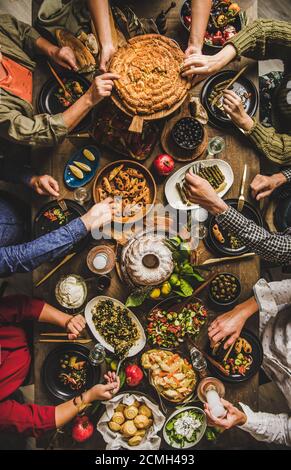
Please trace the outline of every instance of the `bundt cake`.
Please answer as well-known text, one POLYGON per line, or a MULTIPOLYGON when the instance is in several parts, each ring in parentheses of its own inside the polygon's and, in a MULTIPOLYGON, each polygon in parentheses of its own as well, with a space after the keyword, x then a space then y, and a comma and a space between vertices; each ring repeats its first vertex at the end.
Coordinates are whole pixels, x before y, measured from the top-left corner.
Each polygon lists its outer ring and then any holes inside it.
POLYGON ((138 286, 147 286, 158 285, 168 279, 171 275, 173 271, 174 265, 171 250, 163 243, 163 237, 155 235, 144 235, 143 237, 135 239, 129 246, 124 257, 124 268, 132 283, 138 286))

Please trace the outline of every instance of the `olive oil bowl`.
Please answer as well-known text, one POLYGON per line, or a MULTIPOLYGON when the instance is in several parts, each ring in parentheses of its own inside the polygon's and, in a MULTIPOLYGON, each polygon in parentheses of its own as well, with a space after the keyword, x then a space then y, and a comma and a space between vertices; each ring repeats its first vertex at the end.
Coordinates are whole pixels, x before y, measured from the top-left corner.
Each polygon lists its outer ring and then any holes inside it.
POLYGON ((228 310, 235 306, 241 294, 241 283, 238 277, 230 273, 220 273, 213 279, 209 285, 208 290, 208 294, 209 300, 212 305, 212 307, 220 311, 228 310))

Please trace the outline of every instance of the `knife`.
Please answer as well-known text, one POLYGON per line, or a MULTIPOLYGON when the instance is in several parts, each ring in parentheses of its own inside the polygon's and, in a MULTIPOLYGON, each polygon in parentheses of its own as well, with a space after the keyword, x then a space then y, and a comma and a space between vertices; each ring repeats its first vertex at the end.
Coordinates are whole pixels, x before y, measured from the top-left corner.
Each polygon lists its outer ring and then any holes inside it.
POLYGON ((241 212, 244 206, 245 200, 244 194, 246 178, 247 176, 247 164, 245 164, 244 167, 243 177, 242 180, 240 194, 238 202, 237 209, 240 213, 241 212))

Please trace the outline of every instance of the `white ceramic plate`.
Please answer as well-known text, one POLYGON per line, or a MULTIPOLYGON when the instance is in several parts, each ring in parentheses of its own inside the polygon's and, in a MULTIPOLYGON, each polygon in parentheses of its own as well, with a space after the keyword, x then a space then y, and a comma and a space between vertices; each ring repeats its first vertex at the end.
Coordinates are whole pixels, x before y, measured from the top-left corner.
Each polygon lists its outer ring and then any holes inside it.
POLYGON ((130 349, 127 357, 131 357, 139 353, 144 347, 146 343, 146 339, 144 330, 141 324, 133 312, 126 307, 123 303, 117 300, 110 297, 104 296, 97 296, 88 302, 85 308, 85 315, 86 321, 92 333, 98 342, 106 348, 109 352, 114 352, 114 348, 106 342, 104 338, 96 329, 92 319, 92 310, 94 306, 102 301, 107 300, 112 300, 115 304, 127 309, 129 315, 136 324, 140 333, 140 337, 136 342, 130 349))
POLYGON ((218 192, 219 196, 222 197, 228 192, 232 185, 234 180, 233 172, 231 167, 226 161, 219 159, 209 159, 205 160, 201 160, 196 162, 192 162, 184 166, 174 173, 167 181, 165 188, 165 194, 168 202, 173 208, 181 210, 189 210, 196 209, 199 207, 197 204, 187 205, 183 203, 181 199, 178 191, 176 187, 177 182, 181 183, 186 173, 190 168, 194 167, 198 164, 202 164, 206 167, 216 165, 218 166, 225 177, 226 187, 222 191, 218 192))
POLYGON ((163 429, 163 437, 167 444, 174 448, 183 449, 194 447, 202 438, 206 430, 207 426, 207 422, 205 412, 201 409, 197 407, 193 406, 187 406, 189 407, 184 407, 177 410, 172 413, 165 423, 163 429), (186 444, 182 447, 178 444, 170 440, 170 439, 166 431, 166 427, 168 423, 172 418, 181 413, 188 410, 193 410, 197 412, 200 412, 204 417, 203 421, 202 422, 201 427, 197 434, 197 438, 195 442, 190 443, 184 443, 186 444))

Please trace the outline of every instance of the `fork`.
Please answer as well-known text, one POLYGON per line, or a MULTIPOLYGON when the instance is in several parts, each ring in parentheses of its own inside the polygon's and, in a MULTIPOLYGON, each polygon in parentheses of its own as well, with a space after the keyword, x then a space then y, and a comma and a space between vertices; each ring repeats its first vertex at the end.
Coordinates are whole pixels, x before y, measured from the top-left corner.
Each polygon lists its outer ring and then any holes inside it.
POLYGON ((66 203, 64 199, 65 198, 61 198, 57 200, 58 204, 62 210, 65 216, 68 217, 69 213, 69 211, 66 203))

